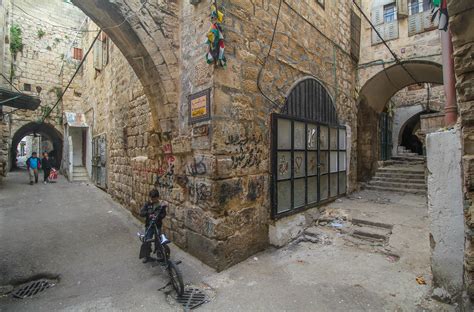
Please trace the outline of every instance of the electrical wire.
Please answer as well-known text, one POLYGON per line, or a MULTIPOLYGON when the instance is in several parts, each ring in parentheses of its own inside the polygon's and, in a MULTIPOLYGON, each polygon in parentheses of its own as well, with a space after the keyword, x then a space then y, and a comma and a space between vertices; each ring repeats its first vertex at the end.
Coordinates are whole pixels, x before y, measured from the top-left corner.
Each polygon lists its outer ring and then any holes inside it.
POLYGON ((389 51, 392 55, 396 63, 402 67, 402 68, 410 77, 415 83, 419 84, 419 83, 415 77, 410 73, 401 61, 397 54, 393 51, 379 32, 365 13, 357 3, 356 0, 353 0, 353 4, 357 7, 358 11, 362 14, 365 20, 370 24, 371 28, 375 31, 377 35, 381 40, 385 46, 389 51))
POLYGON ((18 92, 23 95, 23 93, 18 89, 17 88, 17 87, 13 85, 11 81, 6 77, 5 76, 4 74, 0 72, 0 74, 13 88, 18 92))
POLYGON ((44 121, 50 114, 53 110, 60 102, 74 79, 79 71, 83 64, 93 47, 95 43, 98 39, 101 33, 101 31, 99 31, 92 42, 92 43, 85 54, 78 66, 75 72, 69 81, 67 85, 60 96, 58 98, 56 102, 53 106, 43 118, 39 124, 45 123, 44 122, 44 121))
POLYGON ((280 0, 276 19, 271 40, 269 49, 266 57, 264 58, 263 63, 259 71, 257 79, 257 87, 260 93, 269 101, 276 106, 278 106, 278 103, 268 97, 263 91, 261 87, 260 82, 263 70, 265 67, 269 56, 273 46, 275 36, 278 23, 280 15, 282 3, 283 3, 283 0, 280 0))
POLYGON ((283 0, 283 4, 284 2, 288 7, 290 9, 314 29, 323 37, 330 42, 342 52, 348 56, 352 57, 350 53, 349 53, 341 46, 325 34, 315 25, 300 13, 296 10, 285 0, 283 0))
POLYGON ((90 32, 94 32, 96 31, 83 30, 71 27, 64 26, 52 23, 48 21, 37 17, 25 11, 25 10, 14 3, 12 1, 12 5, 21 11, 26 15, 36 20, 55 27, 65 29, 74 32, 83 32, 85 33, 90 32))
MULTIPOLYGON (((32 18, 50 25, 56 27, 66 29, 73 32, 84 33, 96 32, 98 30, 82 30, 81 28, 77 29, 77 28, 68 27, 52 23, 48 21, 42 19, 30 14, 24 10, 24 9, 13 3, 12 4, 13 6, 17 8, 21 11, 26 15, 32 18)), ((113 26, 103 28, 100 30, 105 30, 110 29, 117 28, 121 26, 126 22, 127 22, 130 17, 139 13, 140 10, 147 4, 149 0, 145 0, 137 11, 132 11, 131 10, 132 14, 127 15, 122 22, 113 26)))

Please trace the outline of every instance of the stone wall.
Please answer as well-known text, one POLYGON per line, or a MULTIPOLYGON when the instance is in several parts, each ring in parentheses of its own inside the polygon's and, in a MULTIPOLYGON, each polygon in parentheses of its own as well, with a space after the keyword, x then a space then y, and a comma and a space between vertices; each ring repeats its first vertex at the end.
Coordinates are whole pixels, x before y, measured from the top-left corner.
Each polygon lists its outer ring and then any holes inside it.
MULTIPOLYGON (((303 77, 315 77, 325 85, 334 100, 340 122, 350 129, 356 129, 356 110, 353 92, 355 84, 355 66, 349 54, 350 12, 352 5, 327 2, 325 9, 313 1, 291 1, 283 2, 273 47, 262 75, 261 87, 278 105, 267 102, 257 89, 257 76, 263 60, 267 55, 276 18, 279 0, 252 2, 234 0, 226 3, 226 16, 224 26, 228 67, 223 69, 206 64, 204 58, 206 47, 202 45, 209 26, 209 0, 193 6, 184 0, 179 9, 172 12, 181 17, 182 24, 178 32, 181 44, 178 50, 179 74, 173 82, 177 87, 179 102, 173 104, 154 97, 144 88, 140 70, 132 67, 123 46, 110 42, 109 63, 99 72, 93 68, 92 57, 86 61, 82 78, 84 90, 81 100, 81 108, 93 129, 93 135, 106 133, 108 149, 108 192, 116 199, 136 213, 152 187, 157 187, 170 207, 163 227, 173 241, 208 264, 220 270, 240 261, 268 246, 268 227, 270 222, 270 113, 279 112, 292 85, 303 77), (189 95, 211 87, 211 120, 189 125, 188 100, 189 95), (162 128, 157 131, 153 114, 153 104, 167 116, 177 114, 176 128, 162 128)), ((350 156, 349 187, 355 187, 355 155, 350 156)), ((86 49, 92 41, 94 33, 90 32, 84 37, 83 45, 86 49)), ((145 20, 147 12, 136 16, 145 20)), ((117 35, 105 29, 112 39, 117 35)), ((98 29, 91 23, 88 30, 98 29)))
POLYGON ((423 84, 422 88, 414 90, 409 87, 404 88, 398 92, 393 96, 391 100, 393 103, 392 108, 396 109, 398 108, 411 106, 422 105, 425 110, 430 110, 434 111, 443 112, 444 111, 445 99, 444 87, 437 85, 430 86, 428 92, 428 84, 423 84))
POLYGON ((466 226, 465 231, 465 264, 464 262, 465 273, 464 278, 465 288, 471 301, 466 305, 472 309, 474 298, 474 186, 474 113, 474 64, 473 60, 474 50, 474 11, 474 3, 468 0, 456 1, 448 0, 448 8, 450 16, 450 29, 453 37, 454 57, 458 107, 462 129, 463 147, 463 169, 464 173, 465 215, 466 226))
MULTIPOLYGON (((22 93, 39 97, 41 101, 40 107, 34 111, 6 108, 5 111, 14 113, 9 114, 7 135, 8 143, 2 146, 2 153, 10 154, 11 143, 12 138, 19 129, 28 124, 41 121, 48 111, 52 109, 51 114, 43 122, 55 127, 58 132, 62 133, 62 120, 63 110, 70 109, 61 102, 53 109, 59 96, 73 74, 79 62, 71 58, 71 49, 74 38, 80 39, 82 32, 79 28, 85 17, 83 13, 71 4, 56 0, 47 0, 40 3, 30 0, 21 0, 12 2, 5 2, 8 18, 5 19, 7 29, 16 25, 21 31, 23 50, 12 56, 7 45, 3 60, 5 64, 3 74, 7 77, 12 78, 12 84, 22 93)), ((77 105, 80 92, 80 76, 76 78, 64 98, 72 106, 77 105)), ((7 43, 11 40, 9 30, 6 39, 7 43)), ((37 132, 42 132, 39 126, 37 132)))

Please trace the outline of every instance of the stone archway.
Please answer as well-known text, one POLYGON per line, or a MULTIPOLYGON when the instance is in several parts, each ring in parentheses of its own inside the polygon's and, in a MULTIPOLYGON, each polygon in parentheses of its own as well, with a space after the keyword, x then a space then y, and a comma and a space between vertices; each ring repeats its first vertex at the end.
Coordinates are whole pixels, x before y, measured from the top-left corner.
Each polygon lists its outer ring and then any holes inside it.
POLYGON ((17 146, 24 137, 30 134, 40 134, 46 137, 52 141, 53 149, 50 155, 53 160, 53 167, 59 168, 61 163, 62 157, 63 141, 63 137, 61 133, 52 125, 45 123, 41 123, 31 122, 24 125, 16 131, 12 138, 12 141, 10 155, 10 168, 15 168, 15 162, 17 146))
POLYGON ((175 132, 178 115, 177 111, 178 93, 177 83, 179 70, 178 54, 179 48, 179 34, 176 30, 176 25, 179 25, 179 2, 171 0, 152 3, 148 1, 128 1, 120 0, 114 1, 92 0, 72 0, 73 4, 79 8, 99 26, 109 36, 125 57, 139 79, 149 102, 153 120, 153 127, 156 132, 175 132))
POLYGON ((376 169, 379 158, 380 145, 379 140, 379 117, 386 107, 390 99, 400 90, 415 83, 428 83, 443 84, 443 79, 442 66, 436 62, 417 60, 412 60, 393 65, 377 73, 366 82, 359 93, 358 110, 357 153, 358 181, 364 181, 370 179, 376 169))

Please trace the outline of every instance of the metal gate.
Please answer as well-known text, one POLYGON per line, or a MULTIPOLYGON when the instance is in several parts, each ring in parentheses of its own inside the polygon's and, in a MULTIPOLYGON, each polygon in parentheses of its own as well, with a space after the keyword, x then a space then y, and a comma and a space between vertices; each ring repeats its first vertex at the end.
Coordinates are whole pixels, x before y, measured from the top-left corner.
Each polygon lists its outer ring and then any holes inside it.
POLYGON ((380 130, 380 145, 381 147, 380 152, 380 156, 381 160, 389 160, 392 155, 392 145, 393 147, 392 138, 392 118, 386 112, 382 112, 380 116, 380 122, 379 120, 380 130))
POLYGON ((338 124, 337 114, 332 100, 324 86, 314 79, 305 79, 295 86, 289 95, 281 114, 272 114, 272 217, 277 218, 319 205, 346 193, 347 178, 346 129, 338 124))
POLYGON ((93 138, 92 143, 92 178, 94 183, 99 187, 103 189, 107 189, 107 149, 106 151, 107 143, 105 134, 102 134, 93 138))

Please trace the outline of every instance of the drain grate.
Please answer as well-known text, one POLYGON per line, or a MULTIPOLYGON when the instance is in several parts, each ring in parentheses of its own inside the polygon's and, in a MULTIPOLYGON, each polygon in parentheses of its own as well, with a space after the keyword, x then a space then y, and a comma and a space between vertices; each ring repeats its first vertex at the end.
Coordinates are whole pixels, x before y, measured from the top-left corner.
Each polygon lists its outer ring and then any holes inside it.
POLYGON ((56 284, 46 279, 41 279, 33 281, 32 281, 19 286, 11 293, 13 297, 20 299, 23 299, 32 297, 43 291, 56 285, 56 284))
POLYGON ((183 306, 185 311, 196 308, 197 307, 207 302, 208 302, 208 298, 206 294, 199 289, 194 287, 187 287, 184 292, 183 295, 176 298, 177 302, 183 306))

